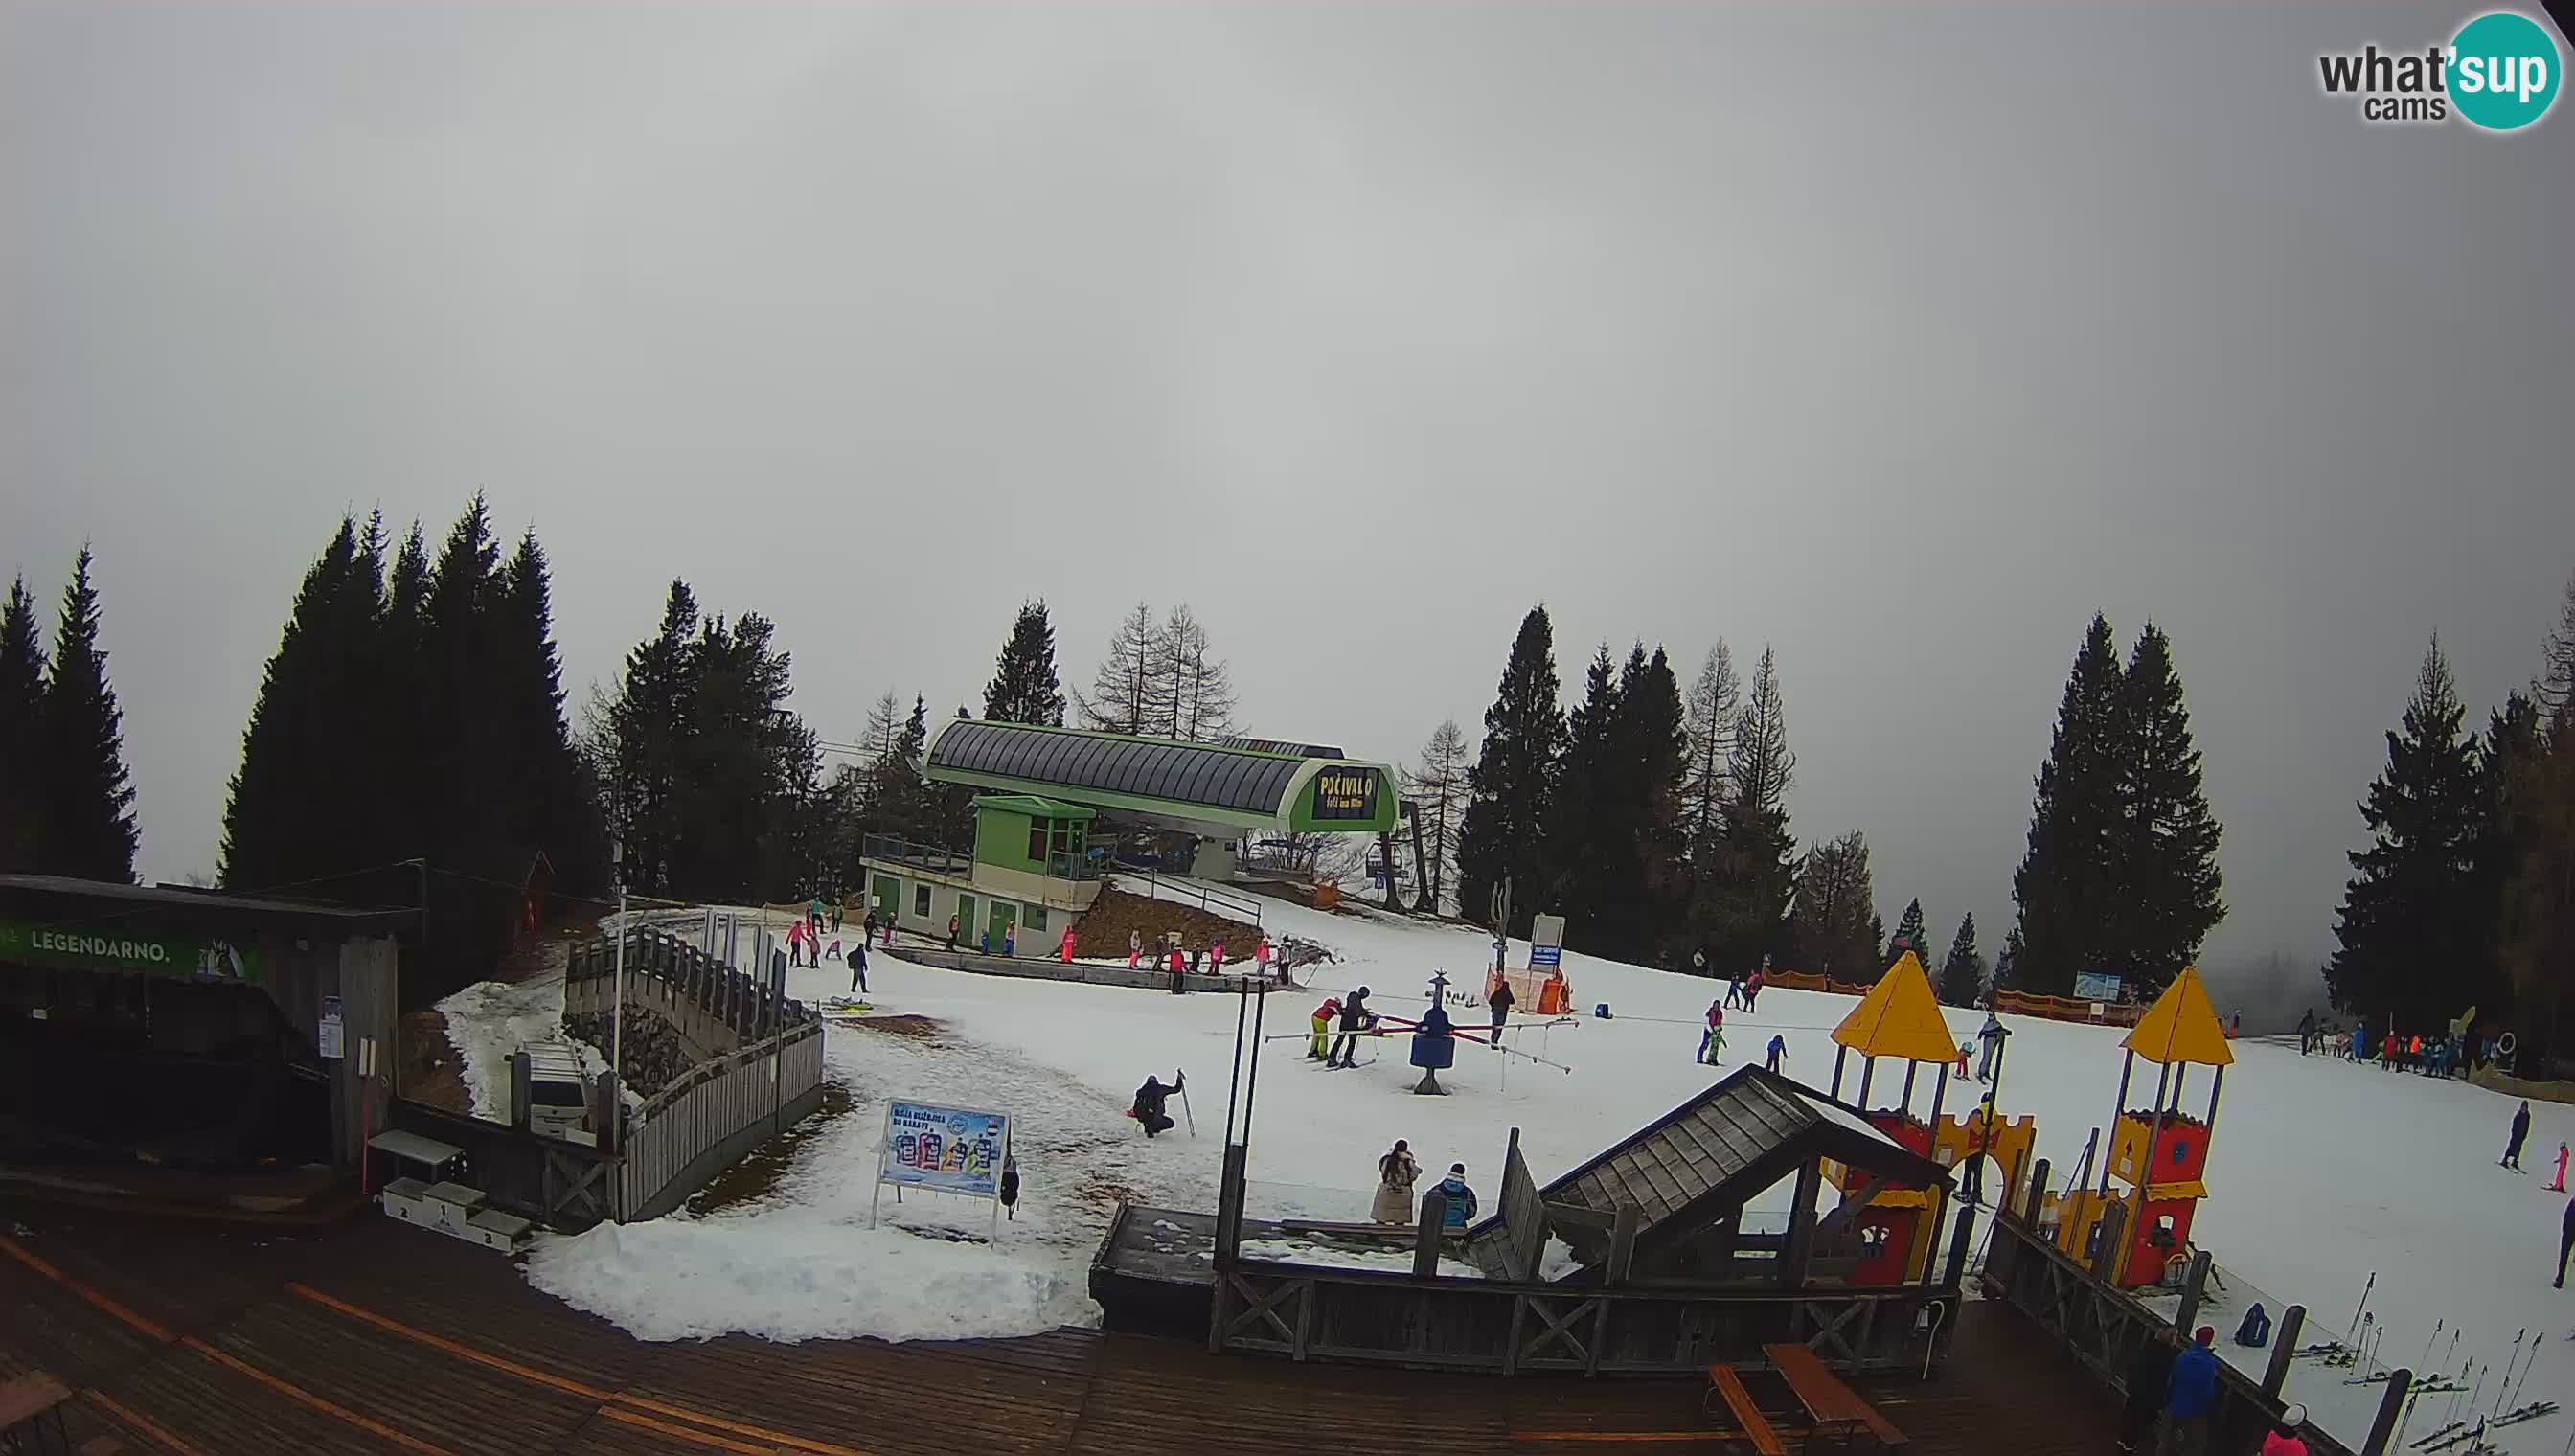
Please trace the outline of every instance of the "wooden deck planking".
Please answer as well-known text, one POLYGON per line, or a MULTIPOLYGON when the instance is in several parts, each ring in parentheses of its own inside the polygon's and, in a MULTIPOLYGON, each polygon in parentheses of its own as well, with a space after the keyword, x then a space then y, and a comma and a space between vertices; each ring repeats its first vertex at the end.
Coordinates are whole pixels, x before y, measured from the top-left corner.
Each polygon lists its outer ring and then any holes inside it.
MULTIPOLYGON (((117 1294, 141 1317, 181 1328, 217 1351, 419 1443, 411 1448, 305 1404, 193 1347, 162 1345, 13 1261, 0 1260, 0 1312, 35 1311, 0 1327, 0 1360, 64 1370, 56 1348, 78 1354, 76 1376, 210 1456, 433 1450, 467 1456, 561 1453, 851 1450, 881 1456, 972 1450, 1006 1456, 1128 1456, 1170 1450, 1263 1456, 1327 1449, 1434 1456, 1523 1448, 1513 1433, 1713 1434, 1699 1407, 1703 1380, 1502 1379, 1208 1354, 1190 1341, 1069 1330, 1018 1340, 902 1344, 838 1340, 785 1346, 744 1338, 648 1345, 529 1288, 519 1270, 484 1250, 371 1218, 295 1247, 263 1250, 190 1286, 188 1247, 210 1263, 236 1247, 183 1228, 158 1229, 170 1252, 121 1277, 117 1294), (231 1306, 218 1328, 187 1324, 231 1306), (293 1280, 338 1304, 291 1291, 293 1280)), ((1954 1348, 1937 1380, 1853 1382, 1929 1456, 2088 1456, 2104 1447, 2112 1410, 2069 1360, 2013 1310, 1972 1302, 1958 1314, 1954 1348)), ((48 1228, 42 1240, 74 1278, 113 1264, 140 1227, 48 1228)), ((77 1431, 116 1430, 137 1453, 158 1446, 93 1411, 75 1418, 77 1431)), ((1794 1404, 1754 1376, 1755 1397, 1785 1413, 1794 1404)))

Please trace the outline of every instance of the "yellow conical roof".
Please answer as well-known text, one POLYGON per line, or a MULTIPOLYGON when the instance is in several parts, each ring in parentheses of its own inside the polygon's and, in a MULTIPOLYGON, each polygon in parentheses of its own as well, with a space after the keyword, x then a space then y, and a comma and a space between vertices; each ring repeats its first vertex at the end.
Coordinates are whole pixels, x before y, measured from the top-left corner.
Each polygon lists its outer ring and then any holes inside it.
POLYGON ((1833 1041, 1867 1056, 1893 1056, 1917 1062, 1949 1062, 1958 1055, 1920 960, 1908 949, 1831 1033, 1833 1041))
POLYGON ((2186 1063, 2219 1066, 2232 1064, 2232 1051, 2195 966, 2185 966, 2121 1043, 2125 1048, 2158 1063, 2186 1063))

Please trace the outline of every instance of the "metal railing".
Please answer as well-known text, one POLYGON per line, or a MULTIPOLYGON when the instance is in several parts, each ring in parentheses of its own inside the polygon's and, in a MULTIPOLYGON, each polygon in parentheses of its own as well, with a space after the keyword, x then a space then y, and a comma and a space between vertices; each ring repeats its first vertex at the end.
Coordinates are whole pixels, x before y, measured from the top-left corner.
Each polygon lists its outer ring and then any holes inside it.
POLYGON ((929 872, 971 877, 974 857, 970 853, 890 835, 867 834, 862 837, 862 858, 897 862, 929 872))
POLYGON ((1262 906, 1256 897, 1229 892, 1196 880, 1166 877, 1157 869, 1136 867, 1119 860, 1116 867, 1126 875, 1126 887, 1132 891, 1141 884, 1149 897, 1178 903, 1193 904, 1210 913, 1248 920, 1256 926, 1262 924, 1262 906))

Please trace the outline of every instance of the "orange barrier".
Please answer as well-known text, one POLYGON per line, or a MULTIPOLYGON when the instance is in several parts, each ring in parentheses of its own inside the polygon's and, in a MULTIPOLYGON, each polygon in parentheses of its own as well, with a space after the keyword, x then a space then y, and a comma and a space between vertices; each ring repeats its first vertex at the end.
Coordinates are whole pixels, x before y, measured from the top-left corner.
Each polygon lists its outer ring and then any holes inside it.
POLYGON ((2145 1008, 2129 1003, 2107 1002, 2003 990, 1994 995, 1996 1011, 2080 1023, 2129 1026, 2134 1025, 2145 1008))

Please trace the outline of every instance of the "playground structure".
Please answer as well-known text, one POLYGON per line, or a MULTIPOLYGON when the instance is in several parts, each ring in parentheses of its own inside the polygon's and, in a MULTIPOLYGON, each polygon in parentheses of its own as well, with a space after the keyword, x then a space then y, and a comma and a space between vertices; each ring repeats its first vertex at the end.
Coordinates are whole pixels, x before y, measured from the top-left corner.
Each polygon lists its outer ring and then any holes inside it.
MULTIPOLYGON (((1862 1059, 1854 1102, 1874 1128, 1914 1153, 1947 1168, 1970 1166, 1979 1155, 1993 1156, 2007 1173, 2024 1165, 2037 1130, 2033 1118, 1998 1119, 1993 1101, 2000 1082, 1999 1060, 1982 1105, 1963 1115, 1943 1115, 1948 1077, 1957 1052, 1919 959, 1908 949, 1831 1032, 1837 1046, 1830 1095, 1839 1098, 1852 1052, 1862 1059), (1905 1063, 1903 1085, 1895 1106, 1872 1109, 1869 1102, 1877 1062, 1888 1057, 1905 1063), (1927 1112, 1917 1117, 1912 1108, 1921 1067, 1935 1066, 1927 1112)), ((1912 1189, 1882 1187, 1859 1169, 1828 1161, 1824 1176, 1844 1197, 1840 1215, 1850 1223, 1865 1252, 1851 1276, 1854 1283, 1890 1284, 1928 1277, 1945 1206, 1946 1188, 1912 1189)), ((1981 1180, 1971 1172, 1970 1198, 1981 1180)))
POLYGON ((2098 1270, 2123 1289, 2167 1282, 2187 1263, 2190 1230, 2197 1203, 2208 1196, 2203 1179, 2226 1066, 2233 1064, 2232 1050, 2195 967, 2184 967, 2122 1041, 2125 1052, 2109 1142, 2097 1187, 2088 1179, 2088 1161, 2073 1190, 2042 1205, 2042 1222, 2052 1207, 2059 1249, 2098 1270), (2195 1118, 2180 1109, 2189 1065, 2213 1068, 2205 1118, 2195 1118), (2160 1066, 2153 1103, 2143 1109, 2126 1106, 2136 1062, 2141 1057, 2160 1066), (2113 1180, 2127 1185, 2114 1193, 2113 1180))

